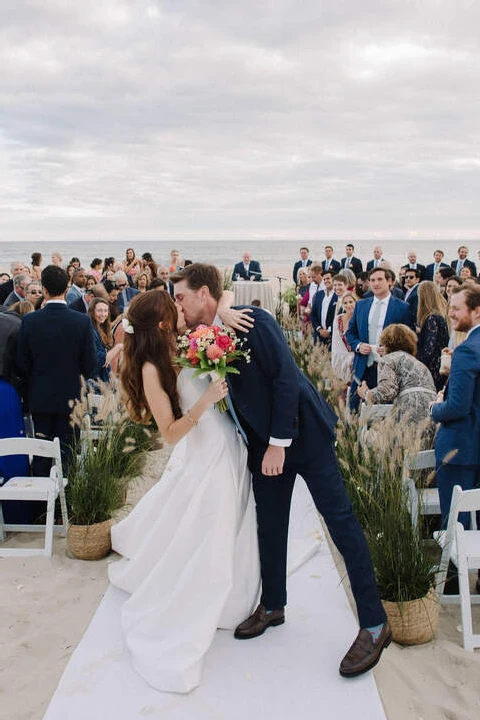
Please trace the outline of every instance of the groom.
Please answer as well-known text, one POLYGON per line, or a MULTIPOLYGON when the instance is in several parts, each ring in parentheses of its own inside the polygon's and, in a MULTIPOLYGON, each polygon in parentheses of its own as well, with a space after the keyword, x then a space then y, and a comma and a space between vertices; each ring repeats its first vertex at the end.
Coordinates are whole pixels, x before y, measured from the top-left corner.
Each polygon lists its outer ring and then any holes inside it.
MULTIPOLYGON (((246 335, 240 332, 251 351, 251 363, 239 366, 240 375, 228 375, 230 395, 240 422, 247 436, 249 461, 256 503, 262 580, 261 602, 254 614, 236 627, 235 638, 248 639, 260 635, 269 627, 285 623, 284 608, 286 604, 286 566, 288 527, 291 497, 297 472, 303 477, 336 545, 344 559, 356 604, 361 628, 354 642, 340 664, 340 675, 354 677, 371 669, 379 660, 383 650, 391 642, 391 632, 378 593, 366 540, 345 491, 334 450, 334 431, 336 416, 320 394, 297 367, 280 328, 273 318, 260 308, 252 311, 255 324, 246 335)), ((222 283, 218 270, 210 265, 195 263, 173 276, 175 299, 182 308, 187 326, 192 328, 201 323, 211 325, 214 321, 222 291, 222 283)))

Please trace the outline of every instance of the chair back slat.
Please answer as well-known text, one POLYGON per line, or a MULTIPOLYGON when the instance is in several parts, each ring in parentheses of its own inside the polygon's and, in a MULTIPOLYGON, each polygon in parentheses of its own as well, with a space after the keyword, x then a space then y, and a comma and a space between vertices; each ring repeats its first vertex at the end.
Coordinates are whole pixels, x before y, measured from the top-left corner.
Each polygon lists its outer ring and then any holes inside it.
POLYGON ((22 438, 8 438, 0 439, 0 456, 15 455, 34 455, 44 457, 49 457, 60 461, 60 447, 58 437, 53 440, 46 440, 35 438, 22 438))

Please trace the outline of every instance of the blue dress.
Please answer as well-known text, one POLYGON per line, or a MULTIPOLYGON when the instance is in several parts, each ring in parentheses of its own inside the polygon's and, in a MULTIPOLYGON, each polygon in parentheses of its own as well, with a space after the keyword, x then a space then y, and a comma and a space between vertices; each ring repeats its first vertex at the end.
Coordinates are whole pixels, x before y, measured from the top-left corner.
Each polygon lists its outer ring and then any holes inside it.
MULTIPOLYGON (((0 438, 25 437, 25 431, 22 408, 19 394, 13 386, 0 376, 0 438)), ((0 485, 17 475, 29 475, 29 456, 18 456, 0 456, 0 485)), ((2 505, 5 523, 28 523, 32 519, 30 503, 14 501, 4 501, 2 505)))

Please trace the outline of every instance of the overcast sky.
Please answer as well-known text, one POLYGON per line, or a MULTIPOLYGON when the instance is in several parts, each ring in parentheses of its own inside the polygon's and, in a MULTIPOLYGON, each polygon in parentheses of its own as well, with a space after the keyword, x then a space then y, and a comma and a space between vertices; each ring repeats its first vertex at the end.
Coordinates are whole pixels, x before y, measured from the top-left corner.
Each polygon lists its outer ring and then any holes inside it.
POLYGON ((149 238, 336 238, 403 237, 480 238, 480 2, 474 0, 99 0, 2 0, 0 7, 0 240, 28 239, 149 238))

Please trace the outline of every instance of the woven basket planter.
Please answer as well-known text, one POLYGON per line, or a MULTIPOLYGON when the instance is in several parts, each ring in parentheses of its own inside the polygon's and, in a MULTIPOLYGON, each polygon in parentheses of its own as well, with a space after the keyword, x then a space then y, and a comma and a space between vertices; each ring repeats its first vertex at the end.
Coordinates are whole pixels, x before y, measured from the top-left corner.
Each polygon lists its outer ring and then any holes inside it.
POLYGON ((106 521, 89 525, 75 525, 69 524, 67 532, 67 545, 70 551, 76 558, 84 560, 97 560, 106 556, 111 551, 111 520, 106 521))
POLYGON ((404 645, 422 644, 432 640, 438 627, 439 617, 439 602, 433 587, 424 598, 399 603, 382 600, 391 628, 394 642, 404 645))

